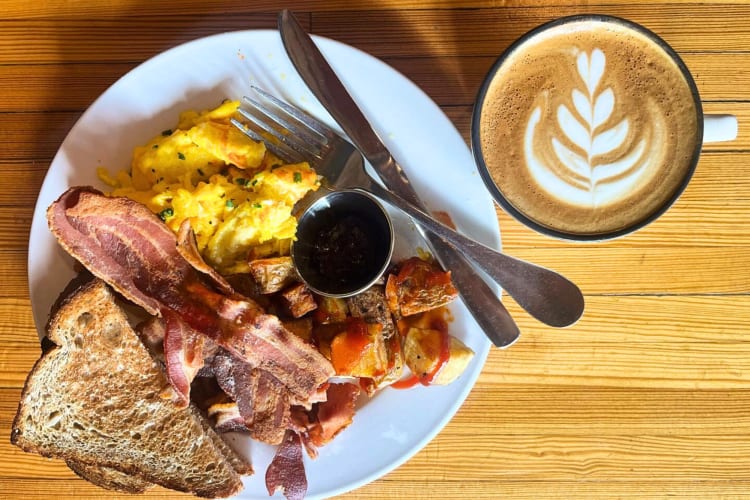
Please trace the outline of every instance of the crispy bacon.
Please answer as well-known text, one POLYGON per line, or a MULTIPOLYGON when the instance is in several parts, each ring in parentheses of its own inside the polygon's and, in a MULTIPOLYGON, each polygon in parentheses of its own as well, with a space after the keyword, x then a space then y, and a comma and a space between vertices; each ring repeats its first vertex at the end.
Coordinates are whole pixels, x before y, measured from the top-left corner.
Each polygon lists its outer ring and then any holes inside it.
POLYGON ((212 362, 212 370, 220 387, 232 400, 236 401, 238 414, 254 439, 270 444, 278 444, 282 441, 285 431, 290 425, 290 396, 287 388, 267 372, 254 368, 248 364, 232 359, 227 351, 217 353, 212 362))
POLYGON ((273 495, 276 491, 280 490, 288 500, 303 500, 307 490, 307 482, 303 460, 302 445, 300 437, 296 432, 289 430, 285 436, 266 472, 265 480, 269 495, 273 495))
MULTIPOLYGON (((316 350, 286 330, 277 317, 267 314, 251 300, 216 292, 207 286, 193 267, 178 250, 175 234, 143 205, 126 198, 110 198, 89 187, 73 187, 48 208, 48 220, 51 230, 65 250, 77 259, 95 275, 104 280, 124 296, 142 307, 151 314, 163 317, 173 312, 191 329, 211 339, 251 366, 266 371, 286 387, 295 401, 307 401, 333 373, 330 363, 316 350)), ((179 359, 166 351, 165 358, 179 359)), ((166 350, 173 344, 165 342, 166 350)))
POLYGON ((355 404, 360 392, 359 387, 350 383, 330 384, 327 393, 327 401, 316 405, 316 417, 308 431, 312 444, 319 447, 328 443, 340 432, 352 423, 355 411, 355 404))
POLYGON ((177 250, 182 256, 194 269, 208 277, 216 288, 227 295, 234 295, 235 291, 229 282, 212 267, 205 262, 200 254, 195 236, 190 224, 190 219, 185 219, 181 224, 177 234, 177 250))
POLYGON ((191 268, 176 252, 173 233, 154 215, 142 206, 124 198, 104 198, 101 193, 89 187, 68 189, 48 210, 47 216, 50 229, 65 250, 96 276, 114 286, 123 296, 142 307, 152 315, 159 315, 161 305, 152 288, 167 286, 169 282, 182 282, 191 268), (169 266, 162 265, 169 260, 169 266))
POLYGON ((183 407, 187 407, 190 401, 190 393, 191 383, 198 372, 204 365, 203 348, 205 337, 201 336, 187 326, 175 312, 165 307, 162 312, 164 328, 164 337, 163 341, 167 379, 178 394, 178 404, 183 407))
POLYGON ((236 432, 247 433, 248 430, 242 417, 239 412, 236 402, 232 401, 230 402, 216 403, 210 406, 207 410, 208 416, 214 420, 214 429, 218 432, 222 433, 229 432, 236 432))

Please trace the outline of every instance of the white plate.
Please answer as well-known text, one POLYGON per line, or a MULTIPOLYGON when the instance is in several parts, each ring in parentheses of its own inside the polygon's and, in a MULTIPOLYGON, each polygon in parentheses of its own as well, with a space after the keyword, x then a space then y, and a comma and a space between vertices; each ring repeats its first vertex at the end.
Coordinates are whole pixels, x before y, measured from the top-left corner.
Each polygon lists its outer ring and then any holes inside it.
MULTIPOLYGON (((214 108, 223 98, 239 99, 252 83, 307 110, 332 125, 332 119, 310 93, 288 61, 277 31, 261 30, 228 33, 196 40, 165 52, 145 62, 120 79, 96 100, 71 130, 52 163, 37 200, 29 241, 29 286, 36 326, 42 336, 51 304, 74 274, 72 259, 61 250, 46 226, 45 210, 68 186, 89 184, 103 188, 94 171, 101 165, 113 171, 128 167, 133 149, 165 129, 174 128, 181 110, 214 108)), ((403 166, 430 210, 447 210, 460 230, 491 247, 500 248, 500 238, 494 206, 474 167, 472 156, 459 133, 436 105, 410 81, 384 63, 349 46, 317 36, 317 43, 393 154, 403 166)), ((453 304, 451 330, 477 353, 466 372, 453 384, 443 387, 417 387, 407 390, 387 389, 359 409, 353 424, 322 449, 317 460, 306 459, 309 499, 341 494, 381 477, 413 456, 445 426, 461 405, 477 379, 491 346, 462 303, 453 304)), ((232 444, 251 457, 257 474, 247 479, 242 498, 268 498, 263 478, 274 449, 239 437, 232 444)), ((414 236, 402 232, 405 242, 414 236)))

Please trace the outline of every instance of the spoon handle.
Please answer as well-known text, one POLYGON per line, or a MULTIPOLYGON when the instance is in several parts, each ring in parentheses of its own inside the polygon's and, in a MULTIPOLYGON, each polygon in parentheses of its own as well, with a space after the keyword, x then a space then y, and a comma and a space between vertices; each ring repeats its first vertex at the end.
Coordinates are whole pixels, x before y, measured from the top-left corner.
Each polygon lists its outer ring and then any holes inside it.
POLYGON ((503 288, 521 307, 538 320, 551 326, 562 327, 571 325, 579 319, 584 310, 584 299, 581 291, 575 284, 558 273, 543 267, 503 254, 457 232, 378 184, 373 182, 369 189, 371 193, 403 211, 417 222, 421 228, 445 240, 482 270, 503 288))

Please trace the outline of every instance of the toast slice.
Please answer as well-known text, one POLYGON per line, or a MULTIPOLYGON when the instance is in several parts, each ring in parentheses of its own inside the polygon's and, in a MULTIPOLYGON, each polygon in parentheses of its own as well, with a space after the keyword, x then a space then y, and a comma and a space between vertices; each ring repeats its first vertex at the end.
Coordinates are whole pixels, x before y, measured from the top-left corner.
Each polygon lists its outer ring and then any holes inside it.
MULTIPOLYGON (((134 475, 124 473, 114 468, 97 465, 90 465, 72 460, 66 460, 66 464, 75 474, 102 488, 110 490, 133 494, 144 493, 155 485, 134 475)), ((243 475, 253 474, 253 468, 244 458, 237 453, 215 432, 210 432, 208 421, 200 414, 196 416, 199 418, 209 434, 214 440, 216 447, 221 451, 238 474, 243 475)))
POLYGON ((65 460, 95 484, 115 486, 122 481, 117 472, 136 478, 123 489, 142 487, 150 483, 208 498, 232 496, 242 490, 243 484, 236 469, 251 470, 250 466, 233 452, 211 428, 195 407, 177 408, 169 396, 171 389, 160 365, 153 360, 115 301, 112 291, 100 280, 94 279, 78 286, 57 304, 49 323, 47 338, 53 345, 45 351, 28 376, 11 432, 11 442, 25 451, 65 460))

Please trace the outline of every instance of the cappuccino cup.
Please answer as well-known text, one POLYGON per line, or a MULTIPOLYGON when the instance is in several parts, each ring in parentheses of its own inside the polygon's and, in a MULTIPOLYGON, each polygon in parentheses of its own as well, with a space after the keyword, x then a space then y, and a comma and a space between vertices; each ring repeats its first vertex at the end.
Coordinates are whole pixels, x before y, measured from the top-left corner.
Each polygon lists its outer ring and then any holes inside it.
POLYGON ((737 121, 733 115, 704 115, 695 82, 682 60, 664 40, 640 25, 623 19, 604 15, 579 15, 558 19, 534 29, 514 43, 497 59, 480 88, 472 116, 472 150, 481 176, 496 201, 517 220, 544 234, 571 240, 604 240, 631 233, 656 219, 674 203, 686 187, 696 167, 703 142, 736 139, 737 121))

